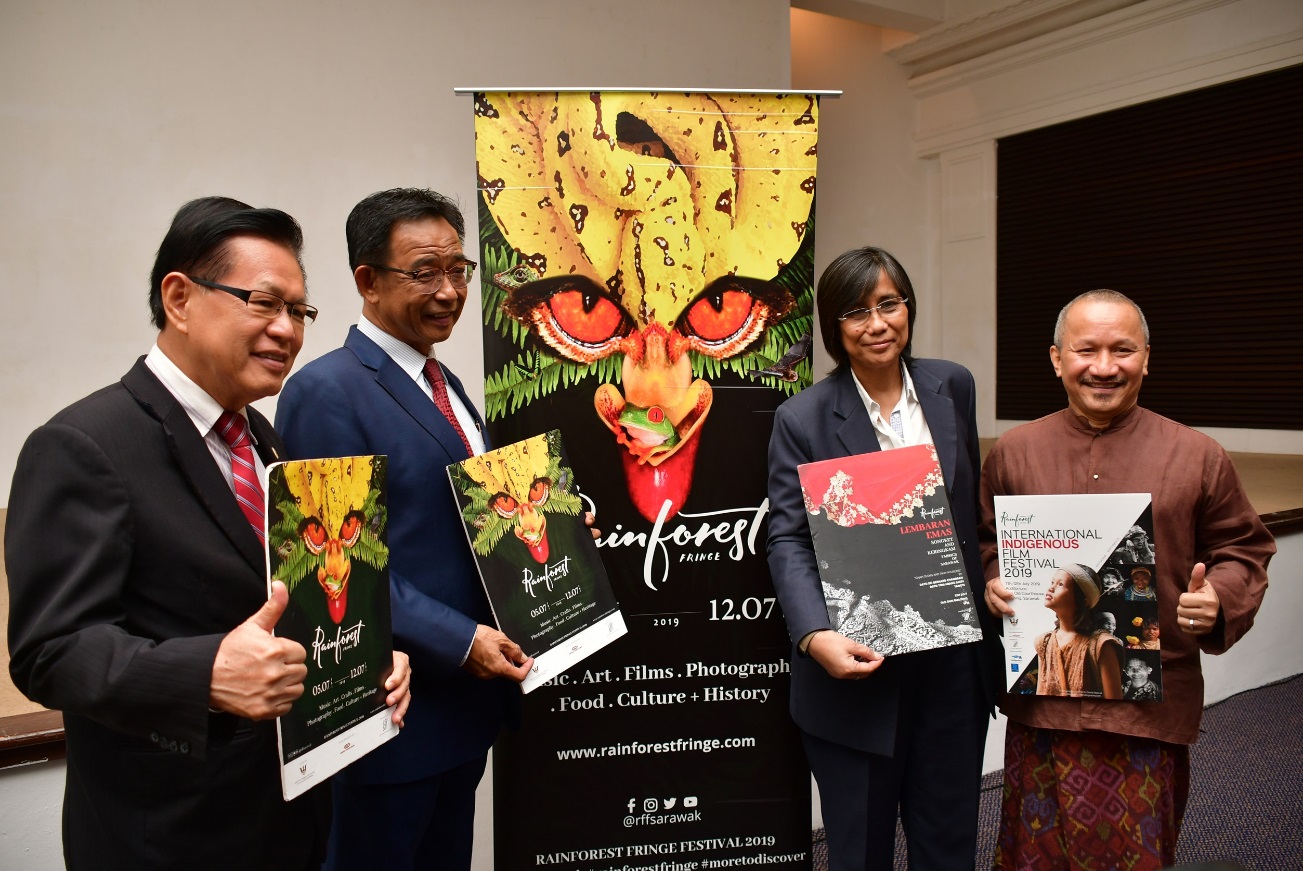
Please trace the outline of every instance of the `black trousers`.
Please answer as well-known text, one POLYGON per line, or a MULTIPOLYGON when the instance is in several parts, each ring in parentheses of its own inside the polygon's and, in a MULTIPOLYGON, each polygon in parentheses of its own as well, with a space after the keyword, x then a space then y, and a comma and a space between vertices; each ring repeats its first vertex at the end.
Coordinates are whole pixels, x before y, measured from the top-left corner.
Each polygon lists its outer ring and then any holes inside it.
POLYGON ((369 871, 374 868, 394 871, 469 871, 472 853, 475 794, 487 762, 487 754, 433 777, 402 784, 359 785, 334 783, 334 816, 324 871, 369 871))
POLYGON ((828 840, 830 871, 890 871, 893 867, 897 814, 905 832, 910 871, 957 871, 974 868, 982 759, 989 717, 981 707, 980 694, 970 668, 953 669, 955 658, 943 650, 903 655, 894 664, 902 673, 895 751, 891 757, 867 753, 802 733, 807 758, 819 788, 823 818, 828 840))

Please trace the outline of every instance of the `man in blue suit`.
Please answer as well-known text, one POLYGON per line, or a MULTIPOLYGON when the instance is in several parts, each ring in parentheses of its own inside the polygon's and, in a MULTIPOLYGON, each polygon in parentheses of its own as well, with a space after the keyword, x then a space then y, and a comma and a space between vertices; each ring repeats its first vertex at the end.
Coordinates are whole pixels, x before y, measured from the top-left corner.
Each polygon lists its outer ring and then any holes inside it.
POLYGON ((285 385, 275 421, 293 458, 384 453, 388 458, 392 609, 395 646, 411 653, 413 702, 402 734, 335 776, 334 814, 326 869, 469 869, 471 857, 475 790, 485 768, 488 750, 505 721, 518 718, 519 687, 534 662, 496 627, 467 542, 459 511, 446 475, 446 466, 487 448, 483 424, 457 378, 434 359, 434 346, 448 339, 462 310, 475 266, 463 253, 464 221, 458 207, 446 197, 428 190, 396 189, 369 195, 352 210, 346 226, 350 265, 363 304, 360 322, 349 330, 344 346, 312 362, 285 385))

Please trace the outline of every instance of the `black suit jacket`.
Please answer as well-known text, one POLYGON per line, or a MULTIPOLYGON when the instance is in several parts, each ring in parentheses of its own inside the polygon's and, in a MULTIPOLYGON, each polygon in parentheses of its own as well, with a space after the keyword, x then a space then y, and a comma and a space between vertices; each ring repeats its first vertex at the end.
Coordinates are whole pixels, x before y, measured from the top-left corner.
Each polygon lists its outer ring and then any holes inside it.
MULTIPOLYGON (((831 678, 815 660, 796 651, 795 644, 810 631, 830 628, 796 467, 802 463, 879 451, 877 436, 848 368, 795 395, 778 408, 769 449, 769 502, 768 562, 793 643, 791 707, 793 718, 804 731, 828 741, 889 757, 896 747, 897 704, 902 680, 909 680, 908 658, 890 657, 868 680, 847 681, 831 678)), ((975 388, 972 376, 963 366, 943 360, 914 360, 908 367, 939 457, 985 641, 937 652, 950 657, 956 679, 977 681, 987 709, 993 709, 1001 664, 997 629, 982 603, 983 579, 977 540, 979 451, 975 415, 975 388)), ((943 703, 944 688, 937 688, 939 702, 943 703)))
MULTIPOLYGON (((214 659, 224 635, 255 612, 267 598, 264 551, 193 422, 142 360, 121 381, 70 406, 29 436, 17 462, 5 535, 5 558, 10 587, 9 638, 13 681, 28 697, 64 714, 67 743, 67 783, 64 804, 64 849, 69 868, 303 868, 321 848, 328 820, 328 790, 317 790, 288 805, 281 798, 274 722, 255 722, 208 711, 209 688, 214 659)), ((282 458, 283 448, 267 420, 249 408, 250 428, 264 463, 282 458)))

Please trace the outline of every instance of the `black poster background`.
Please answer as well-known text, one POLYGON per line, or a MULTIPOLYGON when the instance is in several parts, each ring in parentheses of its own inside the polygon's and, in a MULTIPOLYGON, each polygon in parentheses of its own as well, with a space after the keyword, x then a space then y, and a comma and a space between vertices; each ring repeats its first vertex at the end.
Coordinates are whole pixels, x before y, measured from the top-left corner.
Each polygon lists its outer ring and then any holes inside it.
MULTIPOLYGON (((628 625, 628 634, 523 699, 523 727, 504 734, 493 750, 495 866, 500 869, 547 868, 593 871, 705 868, 713 861, 739 859, 777 869, 811 868, 810 775, 789 712, 789 643, 765 559, 767 446, 775 410, 788 393, 725 368, 708 376, 714 399, 703 427, 690 494, 679 514, 658 525, 644 518, 630 501, 619 445, 594 410, 594 390, 604 379, 590 378, 549 391, 488 424, 494 444, 509 443, 557 427, 563 432, 580 494, 590 501, 603 534, 598 547, 628 625)), ((798 286, 803 317, 810 317, 814 232, 812 208, 799 250, 781 279, 798 286)), ((521 349, 500 334, 491 311, 485 311, 485 372, 496 374, 520 359, 521 349)), ((483 261, 506 245, 481 195, 479 209, 483 261)), ((545 345, 530 337, 525 352, 549 354, 545 345)), ((808 360, 800 373, 808 382, 808 360)))
POLYGON ((1152 550, 1148 553, 1131 551, 1127 535, 1102 566, 1098 567, 1103 582, 1111 569, 1115 578, 1123 578, 1123 589, 1118 589, 1106 581, 1104 593, 1092 610, 1097 625, 1104 625, 1100 616, 1111 613, 1116 628, 1115 633, 1125 649, 1120 653, 1120 664, 1123 670, 1124 699, 1128 685, 1127 668, 1131 659, 1138 659, 1150 668, 1148 679, 1156 688, 1155 697, 1142 700, 1157 702, 1163 701, 1161 651, 1144 649, 1139 646, 1144 634, 1144 622, 1159 620, 1158 600, 1127 600, 1124 589, 1132 586, 1131 573, 1135 568, 1149 568, 1155 577, 1157 555, 1151 501, 1133 523, 1133 528, 1137 527, 1145 533, 1144 540, 1151 544, 1152 550))

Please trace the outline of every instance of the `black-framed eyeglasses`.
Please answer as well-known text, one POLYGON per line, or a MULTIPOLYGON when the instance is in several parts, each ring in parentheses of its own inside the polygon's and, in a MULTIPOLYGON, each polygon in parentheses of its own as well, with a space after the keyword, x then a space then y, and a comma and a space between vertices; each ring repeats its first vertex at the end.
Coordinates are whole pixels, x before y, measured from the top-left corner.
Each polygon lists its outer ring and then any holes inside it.
POLYGON ((903 298, 890 298, 873 307, 853 309, 837 317, 840 322, 848 323, 854 326, 861 326, 867 324, 876 311, 884 320, 907 308, 907 301, 903 298))
POLYGON ((204 287, 224 292, 242 300, 251 312, 267 319, 274 319, 284 310, 288 310, 292 322, 297 325, 304 325, 315 321, 319 311, 316 307, 303 303, 290 303, 276 295, 265 291, 241 289, 193 277, 187 276, 190 281, 204 287))
POLYGON ((429 266, 411 270, 404 270, 380 264, 364 264, 371 268, 404 276, 415 284, 419 293, 430 294, 437 292, 442 286, 445 275, 455 289, 463 289, 467 287, 477 266, 474 261, 465 260, 450 270, 429 266))

